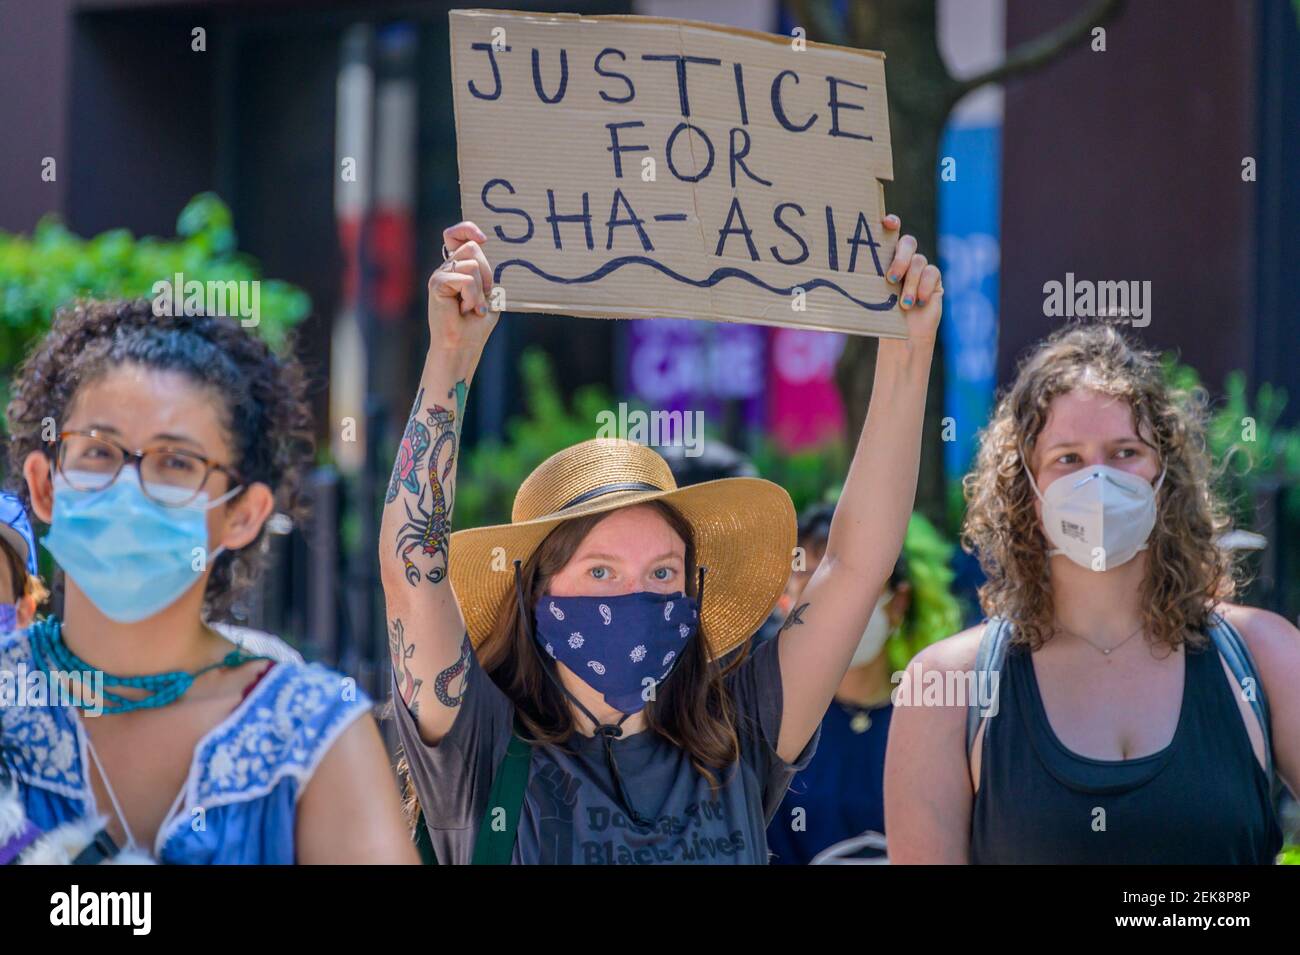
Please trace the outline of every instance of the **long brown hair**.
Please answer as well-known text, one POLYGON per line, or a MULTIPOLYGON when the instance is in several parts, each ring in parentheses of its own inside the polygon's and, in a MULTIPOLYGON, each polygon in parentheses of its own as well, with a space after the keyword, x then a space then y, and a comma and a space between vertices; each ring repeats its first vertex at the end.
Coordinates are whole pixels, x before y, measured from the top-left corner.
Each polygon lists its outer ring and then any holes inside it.
POLYGON ((1015 640, 1036 648, 1052 635, 1054 614, 1047 555, 1048 548, 1035 507, 1035 496, 1024 466, 1048 418, 1053 399, 1079 387, 1121 400, 1130 407, 1138 436, 1156 450, 1166 471, 1157 499, 1157 521, 1148 542, 1148 570, 1141 589, 1146 631, 1154 642, 1173 648, 1185 642, 1199 647, 1211 607, 1235 593, 1237 579, 1231 556, 1215 542, 1229 525, 1226 508, 1213 489, 1211 462, 1204 438, 1205 394, 1173 390, 1165 380, 1158 356, 1137 346, 1110 324, 1065 327, 1048 338, 1024 360, 1012 385, 1001 397, 981 441, 975 466, 963 481, 968 508, 962 538, 966 548, 977 554, 988 581, 979 590, 984 614, 1008 618, 1016 624, 1015 640))
MULTIPOLYGON (((672 673, 645 708, 647 732, 656 732, 689 754, 693 766, 716 789, 720 783, 719 772, 735 765, 740 754, 734 703, 725 681, 728 675, 744 662, 748 654, 748 642, 722 660, 711 660, 702 623, 672 673)), ((570 703, 542 669, 543 663, 525 626, 512 587, 510 599, 502 601, 490 633, 475 651, 478 664, 513 703, 520 722, 533 743, 561 745, 579 730, 570 703)), ((555 574, 565 567, 590 531, 612 512, 576 517, 554 528, 520 568, 525 613, 529 614, 555 574)), ((673 506, 658 500, 642 503, 658 512, 685 543, 686 594, 698 598, 694 539, 690 524, 673 506)), ((410 776, 408 762, 404 754, 397 767, 404 780, 405 808, 411 820, 418 814, 418 802, 410 776)), ((705 570, 705 592, 707 597, 709 575, 705 570)))
MULTIPOLYGON (((715 772, 735 764, 739 751, 733 704, 723 679, 745 658, 744 650, 724 665, 709 659, 708 646, 702 628, 690 642, 680 662, 644 710, 648 727, 690 754, 693 766, 715 786, 719 783, 715 772)), ((514 703, 519 720, 534 742, 562 745, 578 729, 570 702, 542 669, 544 664, 523 621, 515 599, 503 601, 489 635, 476 651, 481 667, 514 703)), ((568 520, 551 531, 520 569, 525 613, 530 614, 538 599, 547 592, 551 578, 568 564, 583 539, 612 511, 568 520)), ((640 505, 653 508, 686 543, 686 594, 696 597, 697 577, 692 528, 676 509, 659 500, 640 505)))

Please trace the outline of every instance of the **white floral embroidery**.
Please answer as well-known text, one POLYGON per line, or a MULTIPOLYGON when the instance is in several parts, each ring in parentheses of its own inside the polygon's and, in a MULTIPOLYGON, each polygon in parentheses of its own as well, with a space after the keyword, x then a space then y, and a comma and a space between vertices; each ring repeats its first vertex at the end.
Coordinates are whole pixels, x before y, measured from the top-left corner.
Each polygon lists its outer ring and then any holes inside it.
POLYGON ((629 655, 631 659, 634 663, 640 663, 646 657, 647 653, 646 647, 643 645, 638 645, 632 649, 629 655))
MULTIPOLYGON (((371 706, 369 699, 337 674, 321 666, 286 663, 273 667, 234 713, 204 737, 195 752, 195 775, 187 777, 184 806, 165 821, 156 839, 156 855, 164 860, 211 856, 210 849, 190 843, 192 808, 255 803, 270 794, 284 779, 295 780, 300 792, 338 735, 371 706)), ((64 707, 0 707, 5 740, 14 750, 9 760, 18 778, 27 785, 56 792, 85 805, 88 794, 81 757, 81 740, 75 715, 64 707)), ((20 660, 32 666, 26 640, 0 637, 0 669, 9 669, 20 660)), ((268 825, 279 810, 272 805, 269 816, 254 808, 261 825, 268 825)))
MULTIPOLYGON (((6 756, 16 776, 25 783, 78 800, 84 799, 86 789, 81 770, 80 753, 73 713, 66 707, 54 705, 0 705, 0 721, 7 750, 6 756)), ((0 671, 15 675, 32 673, 36 669, 25 632, 0 637, 0 671)))
POLYGON ((606 672, 605 666, 601 663, 591 659, 586 665, 590 668, 597 674, 602 675, 606 672))
POLYGON ((686 639, 691 633, 691 628, 685 624, 680 624, 679 627, 679 632, 682 639, 686 639))
POLYGON ((669 601, 665 606, 664 611, 664 617, 665 621, 669 620, 673 606, 673 602, 669 601))
POLYGON ((571 633, 568 639, 568 644, 570 648, 575 649, 582 647, 585 641, 581 633, 576 631, 571 633))
POLYGON ((314 768, 333 739, 335 727, 369 704, 359 694, 347 695, 344 678, 320 665, 283 665, 275 667, 264 679, 272 681, 237 720, 207 741, 199 755, 203 769, 197 787, 197 799, 204 804, 217 804, 253 798, 268 792, 282 777, 297 776, 301 779, 314 768))
POLYGON ((667 666, 675 657, 675 652, 669 651, 664 657, 662 662, 662 666, 667 666))
POLYGON ((548 642, 545 647, 548 654, 554 658, 555 658, 555 653, 554 648, 552 644, 548 642))
POLYGON ((605 625, 609 625, 612 620, 612 609, 607 605, 601 602, 598 606, 599 612, 605 625))
POLYGON ((555 605, 552 600, 548 605, 548 609, 557 621, 563 621, 565 618, 563 611, 555 605))

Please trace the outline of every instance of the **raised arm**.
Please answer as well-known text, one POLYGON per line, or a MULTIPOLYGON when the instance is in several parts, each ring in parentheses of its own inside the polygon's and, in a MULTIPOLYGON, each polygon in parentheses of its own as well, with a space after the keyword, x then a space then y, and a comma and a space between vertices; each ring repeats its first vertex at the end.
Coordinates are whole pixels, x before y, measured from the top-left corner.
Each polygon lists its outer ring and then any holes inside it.
POLYGON ((447 578, 450 535, 456 487, 456 468, 468 389, 482 350, 499 316, 487 306, 492 286, 491 268, 481 248, 487 237, 471 222, 463 222, 444 231, 444 242, 453 257, 430 276, 428 306, 430 342, 419 386, 403 436, 385 499, 379 539, 381 577, 385 595, 389 642, 398 694, 414 715, 425 742, 436 743, 450 730, 465 688, 465 676, 472 654, 463 619, 447 578))
MULTIPOLYGON (((812 736, 847 669, 876 602, 899 555, 915 498, 923 418, 932 355, 943 303, 940 271, 917 252, 915 238, 902 236, 888 274, 900 283, 899 293, 908 324, 908 340, 880 339, 870 407, 832 522, 825 555, 782 628, 778 639, 783 687, 783 712, 777 751, 783 759, 794 760, 812 736)), ((899 218, 887 215, 883 225, 892 231, 899 228, 899 218)))

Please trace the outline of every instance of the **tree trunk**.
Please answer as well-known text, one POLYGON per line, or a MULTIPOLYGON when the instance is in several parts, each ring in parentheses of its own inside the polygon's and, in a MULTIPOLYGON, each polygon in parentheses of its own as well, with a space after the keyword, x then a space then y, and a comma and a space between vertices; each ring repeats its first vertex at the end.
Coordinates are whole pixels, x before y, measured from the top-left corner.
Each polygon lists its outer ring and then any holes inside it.
MULTIPOLYGON (((919 249, 931 262, 938 262, 936 180, 939 143, 948 114, 951 79, 938 51, 935 0, 858 0, 850 7, 847 28, 841 40, 850 46, 885 51, 890 121, 895 180, 885 185, 886 210, 901 217, 904 231, 917 237, 919 249)), ((945 526, 946 499, 941 431, 944 400, 943 350, 939 346, 933 362, 925 418, 916 507, 938 526, 945 526)), ((864 422, 872 388, 877 339, 851 335, 837 367, 837 381, 845 403, 847 438, 855 444, 864 422)))
MULTIPOLYGON (((1085 42, 1093 29, 1120 14, 1126 0, 1094 0, 1061 25, 1015 48, 997 67, 959 82, 950 75, 937 46, 936 0, 851 0, 844 23, 834 13, 832 0, 788 0, 797 22, 807 27, 810 39, 885 52, 889 110, 895 181, 885 187, 887 211, 899 215, 905 231, 917 237, 919 250, 931 261, 937 261, 937 169, 939 144, 949 113, 961 96, 989 82, 998 82, 1042 68, 1072 47, 1085 42)), ((946 499, 941 435, 944 400, 944 364, 941 344, 933 362, 926 410, 916 507, 940 527, 945 526, 946 499)), ((845 403, 848 441, 856 443, 865 419, 874 374, 876 339, 850 335, 836 371, 837 383, 845 403)))

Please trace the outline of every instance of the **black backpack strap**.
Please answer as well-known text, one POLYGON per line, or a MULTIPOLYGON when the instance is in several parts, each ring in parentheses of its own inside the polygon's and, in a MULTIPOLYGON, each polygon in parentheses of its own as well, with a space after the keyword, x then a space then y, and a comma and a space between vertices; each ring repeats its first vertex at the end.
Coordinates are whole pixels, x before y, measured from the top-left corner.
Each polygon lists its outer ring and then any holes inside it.
POLYGON ((986 687, 991 687, 997 693, 999 676, 1012 635, 1012 628, 1009 622, 1001 618, 994 617, 987 621, 980 642, 975 665, 975 679, 972 698, 967 703, 966 752, 969 761, 973 753, 975 742, 981 723, 998 712, 996 702, 986 710, 982 706, 981 698, 986 687))
MULTIPOLYGON (((498 766, 475 843, 471 864, 510 864, 517 835, 518 823, 528 779, 532 747, 519 736, 517 723, 509 741, 505 755, 498 766)), ((439 865, 430 837, 422 809, 418 814, 415 831, 415 843, 422 865, 439 865)))
POLYGON ((1224 617, 1216 613, 1211 613, 1206 631, 1232 674, 1245 700, 1249 703, 1261 727, 1264 746, 1266 773, 1271 791, 1276 781, 1271 740, 1271 718, 1266 694, 1256 666, 1243 637, 1224 617))

